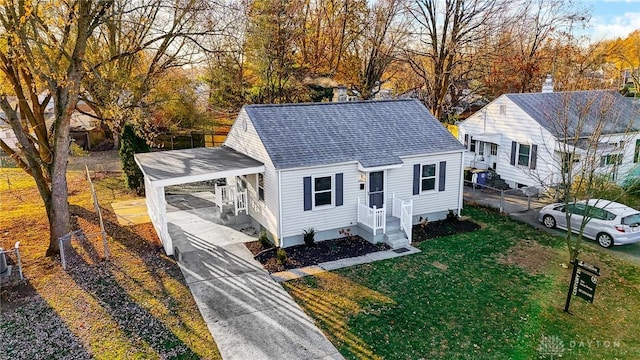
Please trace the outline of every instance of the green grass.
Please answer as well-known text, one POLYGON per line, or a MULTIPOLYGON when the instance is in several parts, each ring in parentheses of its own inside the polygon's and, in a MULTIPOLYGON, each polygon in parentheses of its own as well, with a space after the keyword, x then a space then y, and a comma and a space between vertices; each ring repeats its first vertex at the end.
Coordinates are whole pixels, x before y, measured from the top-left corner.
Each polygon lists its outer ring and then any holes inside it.
POLYGON ((285 283, 286 288, 316 321, 346 358, 421 359, 538 359, 541 336, 558 336, 565 346, 564 358, 605 358, 634 359, 640 357, 640 341, 637 335, 640 330, 640 283, 638 267, 591 249, 585 249, 584 259, 599 264, 603 269, 594 305, 576 298, 572 303, 573 316, 562 312, 571 270, 559 266, 568 257, 563 240, 483 209, 468 208, 465 213, 484 225, 481 230, 423 242, 418 245, 423 253, 386 261, 373 263, 285 283), (525 241, 538 242, 546 257, 540 260, 524 258, 524 262, 534 264, 544 270, 535 275, 526 266, 508 265, 498 260, 514 246, 525 241))

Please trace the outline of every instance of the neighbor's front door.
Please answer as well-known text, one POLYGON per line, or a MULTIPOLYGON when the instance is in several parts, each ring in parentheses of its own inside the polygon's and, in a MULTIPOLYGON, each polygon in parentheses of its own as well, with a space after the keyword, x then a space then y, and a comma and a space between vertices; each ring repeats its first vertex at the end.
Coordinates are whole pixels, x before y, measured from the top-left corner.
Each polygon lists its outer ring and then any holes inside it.
POLYGON ((382 208, 384 203, 384 171, 380 171, 376 172, 369 172, 369 207, 382 208))

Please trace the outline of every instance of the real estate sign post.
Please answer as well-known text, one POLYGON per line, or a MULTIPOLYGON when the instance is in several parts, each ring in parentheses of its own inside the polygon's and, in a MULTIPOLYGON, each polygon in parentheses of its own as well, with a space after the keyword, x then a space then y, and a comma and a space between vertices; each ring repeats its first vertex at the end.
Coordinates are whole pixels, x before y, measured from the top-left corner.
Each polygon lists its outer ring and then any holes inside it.
POLYGON ((595 296, 595 292, 598 280, 598 276, 600 275, 600 269, 595 266, 576 259, 574 265, 570 284, 564 311, 569 313, 569 309, 571 298, 574 295, 592 303, 595 296))

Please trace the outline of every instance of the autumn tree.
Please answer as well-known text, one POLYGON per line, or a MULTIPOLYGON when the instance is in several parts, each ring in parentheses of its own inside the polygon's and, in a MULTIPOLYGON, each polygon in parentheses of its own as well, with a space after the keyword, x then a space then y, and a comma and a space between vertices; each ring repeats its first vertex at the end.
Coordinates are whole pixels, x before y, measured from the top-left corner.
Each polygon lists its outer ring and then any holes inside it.
POLYGON ((633 83, 633 85, 636 90, 636 97, 639 92, 640 86, 640 30, 636 30, 623 39, 619 38, 608 42, 606 44, 608 51, 607 59, 613 64, 617 73, 614 75, 626 77, 622 79, 623 82, 628 80, 633 83))
POLYGON ((416 45, 408 49, 407 60, 416 74, 422 78, 425 96, 423 100, 437 118, 442 118, 449 108, 447 97, 451 89, 456 72, 460 70, 463 65, 465 52, 470 51, 481 37, 483 33, 492 32, 492 25, 499 22, 499 18, 504 11, 504 2, 500 0, 415 0, 409 8, 416 25, 415 34, 416 45))
POLYGON ((301 14, 302 6, 302 0, 256 0, 251 3, 248 13, 249 22, 247 30, 247 44, 250 70, 255 77, 251 96, 253 101, 259 103, 280 103, 298 101, 302 95, 298 91, 301 82, 300 65, 296 58, 296 43, 303 34, 301 24, 302 18, 301 14))
POLYGON ((4 141, 0 140, 1 149, 14 159, 18 166, 34 178, 39 193, 43 201, 50 227, 48 256, 58 253, 58 239, 70 231, 67 179, 66 175, 70 140, 70 118, 75 108, 87 68, 85 63, 89 40, 97 27, 101 25, 112 4, 110 0, 81 0, 64 4, 53 1, 30 2, 7 0, 0 3, 0 72, 3 78, 3 86, 0 90, 0 105, 18 141, 17 149, 9 147, 4 141), (45 108, 53 101, 52 123, 49 125, 45 108))
POLYGON ((351 42, 347 48, 347 58, 343 67, 344 76, 354 89, 365 99, 372 98, 393 75, 389 72, 392 64, 398 60, 401 51, 405 46, 408 39, 407 23, 405 15, 406 4, 405 0, 379 0, 372 3, 367 10, 359 31, 359 36, 351 42))
POLYGON ((115 0, 114 5, 109 9, 110 15, 89 41, 89 48, 92 54, 88 58, 90 70, 83 84, 82 100, 90 105, 95 114, 111 128, 114 134, 118 135, 126 121, 138 123, 142 127, 150 127, 143 123, 152 118, 151 114, 157 106, 158 97, 153 98, 152 94, 155 88, 162 85, 162 80, 175 75, 170 73, 173 69, 192 64, 212 50, 208 38, 223 35, 226 24, 224 16, 226 10, 225 6, 214 3, 191 0, 173 2, 165 0, 135 1, 115 0))

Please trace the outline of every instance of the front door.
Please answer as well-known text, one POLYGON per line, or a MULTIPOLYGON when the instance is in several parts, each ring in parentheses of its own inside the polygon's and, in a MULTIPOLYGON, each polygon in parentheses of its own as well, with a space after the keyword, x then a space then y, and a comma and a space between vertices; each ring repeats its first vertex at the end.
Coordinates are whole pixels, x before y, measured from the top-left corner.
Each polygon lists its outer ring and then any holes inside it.
POLYGON ((380 171, 376 172, 369 172, 369 207, 383 208, 384 202, 384 171, 380 171))

